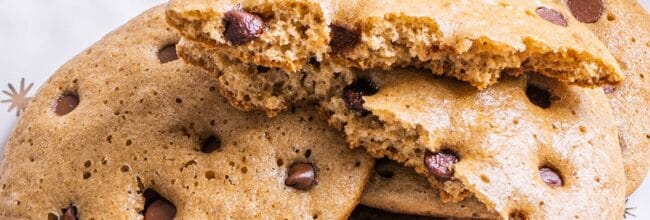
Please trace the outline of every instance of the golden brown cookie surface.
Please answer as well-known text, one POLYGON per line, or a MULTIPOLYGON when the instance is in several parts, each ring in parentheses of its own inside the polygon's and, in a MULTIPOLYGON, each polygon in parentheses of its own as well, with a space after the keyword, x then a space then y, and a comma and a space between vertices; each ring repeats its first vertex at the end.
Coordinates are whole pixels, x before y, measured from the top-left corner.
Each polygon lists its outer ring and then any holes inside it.
POLYGON ((244 63, 276 68, 296 75, 311 58, 321 62, 328 57, 342 65, 364 69, 415 66, 426 68, 437 74, 445 74, 468 82, 480 90, 496 82, 503 72, 514 76, 530 70, 567 82, 588 86, 619 83, 621 79, 619 66, 599 40, 582 24, 570 16, 569 11, 553 1, 495 1, 401 0, 397 1, 377 0, 332 1, 292 0, 264 1, 260 0, 173 0, 167 11, 168 21, 188 39, 204 43, 205 49, 218 48, 219 52, 244 63))
POLYGON ((567 5, 576 17, 587 23, 589 28, 599 37, 622 66, 622 72, 625 79, 621 85, 605 87, 605 92, 608 96, 616 116, 619 129, 619 137, 623 154, 627 179, 627 191, 628 195, 634 192, 646 176, 650 162, 650 120, 648 116, 650 100, 650 14, 635 0, 609 0, 605 1, 587 0, 566 1, 567 5))
POLYGON ((178 219, 204 219, 227 216, 236 219, 270 217, 339 219, 346 217, 356 205, 374 162, 365 152, 347 148, 341 134, 331 129, 311 110, 299 109, 292 113, 283 114, 271 120, 259 113, 242 113, 233 108, 218 94, 213 75, 187 65, 177 58, 171 47, 180 39, 164 22, 164 5, 146 12, 107 36, 62 67, 41 89, 22 117, 10 139, 0 171, 0 218, 26 218, 43 219, 74 215, 80 219, 134 219, 157 216, 174 216, 178 219))
POLYGON ((439 190, 432 188, 430 183, 423 177, 414 172, 411 168, 407 168, 395 162, 384 159, 379 159, 375 164, 374 171, 366 187, 362 196, 361 203, 366 206, 386 210, 391 212, 423 216, 463 218, 496 219, 500 217, 493 211, 487 209, 483 203, 472 197, 456 203, 445 203, 441 200, 439 190))
POLYGON ((348 142, 353 146, 363 146, 376 157, 385 156, 415 168, 450 197, 441 199, 458 200, 472 194, 502 216, 522 216, 530 218, 618 218, 622 217, 625 192, 625 180, 615 124, 611 123, 614 119, 606 98, 601 89, 588 89, 571 86, 534 74, 506 80, 481 92, 453 80, 430 77, 416 70, 396 70, 387 75, 380 71, 371 71, 365 79, 359 79, 348 88, 345 96, 332 100, 324 106, 334 113, 331 119, 332 124, 345 130, 348 142))

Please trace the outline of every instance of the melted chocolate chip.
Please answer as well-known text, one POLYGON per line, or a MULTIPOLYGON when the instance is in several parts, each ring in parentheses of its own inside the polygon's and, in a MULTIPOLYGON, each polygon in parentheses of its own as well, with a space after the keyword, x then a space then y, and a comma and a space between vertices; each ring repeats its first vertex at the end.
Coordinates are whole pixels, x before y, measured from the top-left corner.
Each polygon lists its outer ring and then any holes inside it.
POLYGON ((348 29, 342 26, 331 24, 330 26, 331 32, 330 37, 331 39, 329 45, 331 49, 333 54, 340 54, 347 51, 352 49, 360 42, 361 38, 361 33, 358 31, 348 29))
POLYGON ((452 178, 454 173, 453 166, 454 164, 458 163, 459 159, 457 155, 453 152, 449 150, 444 150, 435 153, 428 151, 426 152, 424 158, 424 163, 429 173, 439 180, 443 181, 447 181, 452 178))
POLYGON ((616 89, 616 88, 612 86, 607 85, 603 87, 603 90, 605 94, 609 94, 613 93, 616 89))
POLYGON ((378 87, 369 79, 358 79, 351 84, 345 87, 343 91, 343 98, 348 108, 361 114, 362 115, 366 115, 370 113, 370 112, 364 109, 363 106, 364 103, 363 96, 373 95, 378 92, 378 87))
POLYGON ((245 44, 251 41, 256 39, 263 33, 265 26, 263 19, 259 16, 239 9, 237 10, 232 10, 226 13, 224 19, 225 30, 224 33, 225 38, 230 42, 235 45, 240 45, 245 44))
POLYGON ((311 188, 315 181, 315 172, 314 168, 311 164, 307 163, 296 163, 289 168, 288 175, 285 181, 285 185, 301 190, 307 190, 311 188))
POLYGON ((62 116, 67 114, 74 110, 78 105, 79 103, 79 98, 77 95, 73 94, 64 94, 57 99, 54 104, 54 110, 57 115, 62 116))
POLYGON ((144 220, 173 220, 175 216, 177 211, 175 206, 169 202, 165 200, 158 200, 154 202, 146 209, 144 216, 144 220))
POLYGON ((551 103, 551 93, 548 91, 533 85, 528 85, 525 92, 530 101, 534 104, 540 107, 545 109, 550 107, 551 103))
POLYGON ((558 173, 554 169, 547 167, 543 167, 539 169, 539 172, 540 176, 545 183, 552 188, 555 188, 563 186, 563 182, 562 179, 558 173))
POLYGON ((176 44, 171 44, 164 47, 158 51, 158 57, 161 63, 165 63, 173 61, 178 59, 178 57, 176 51, 176 44))
POLYGON ((567 22, 563 15, 559 12, 553 9, 544 7, 540 7, 536 9, 536 13, 541 17, 546 20, 554 24, 566 27, 567 26, 567 22))
POLYGON ((567 4, 571 12, 574 16, 578 20, 585 23, 593 23, 597 21, 602 14, 604 7, 602 0, 567 0, 567 4))
POLYGON ((201 146, 201 152, 206 153, 211 153, 220 148, 221 144, 221 142, 219 138, 213 135, 214 136, 211 136, 204 141, 203 142, 201 146))
POLYGON ((59 218, 62 220, 76 220, 78 219, 77 214, 77 209, 75 206, 71 205, 68 208, 64 209, 63 210, 63 215, 59 218))

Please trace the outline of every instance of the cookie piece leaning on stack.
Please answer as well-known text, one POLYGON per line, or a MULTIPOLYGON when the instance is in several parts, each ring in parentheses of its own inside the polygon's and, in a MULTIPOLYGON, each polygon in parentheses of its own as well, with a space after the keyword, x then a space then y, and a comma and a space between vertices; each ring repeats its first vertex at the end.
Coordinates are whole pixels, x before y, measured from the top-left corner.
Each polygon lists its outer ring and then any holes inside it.
POLYGON ((348 149, 340 133, 328 127, 313 109, 299 109, 292 113, 287 112, 269 121, 264 114, 239 112, 217 93, 214 75, 188 65, 177 59, 174 45, 180 38, 165 22, 164 5, 146 12, 110 34, 63 66, 40 90, 22 117, 10 138, 0 170, 0 219, 160 219, 205 219, 222 218, 245 219, 271 218, 308 219, 345 219, 356 205, 370 174, 373 161, 364 151, 348 149))
POLYGON ((582 24, 570 16, 568 10, 553 1, 503 1, 499 3, 478 0, 460 1, 403 0, 399 1, 367 0, 341 1, 286 0, 270 1, 244 0, 172 0, 167 12, 169 23, 178 29, 185 38, 198 43, 201 53, 195 53, 194 57, 219 66, 232 65, 240 66, 233 72, 223 71, 220 81, 223 92, 234 105, 244 110, 261 109, 274 115, 294 104, 310 100, 312 95, 318 96, 328 92, 319 87, 346 83, 345 71, 338 67, 367 69, 374 68, 386 69, 409 66, 429 69, 436 75, 444 74, 468 82, 481 90, 495 83, 502 74, 517 76, 529 70, 566 82, 587 86, 617 84, 622 80, 618 64, 600 41, 582 24), (270 77, 258 75, 274 75, 272 79, 261 83, 256 79, 270 77))

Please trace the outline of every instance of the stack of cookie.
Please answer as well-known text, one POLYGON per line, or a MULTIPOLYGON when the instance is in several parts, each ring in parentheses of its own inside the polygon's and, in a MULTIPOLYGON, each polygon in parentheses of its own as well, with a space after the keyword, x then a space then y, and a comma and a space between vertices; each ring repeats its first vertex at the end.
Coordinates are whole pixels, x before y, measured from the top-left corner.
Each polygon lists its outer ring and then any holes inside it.
POLYGON ((512 1, 351 0, 347 1, 281 0, 176 0, 148 11, 107 36, 63 66, 39 91, 12 134, 0 170, 0 218, 100 219, 344 219, 411 218, 400 214, 459 218, 516 219, 617 219, 623 217, 625 197, 633 192, 647 173, 650 136, 650 119, 645 115, 650 98, 649 64, 650 30, 650 15, 635 2, 614 0, 512 1))

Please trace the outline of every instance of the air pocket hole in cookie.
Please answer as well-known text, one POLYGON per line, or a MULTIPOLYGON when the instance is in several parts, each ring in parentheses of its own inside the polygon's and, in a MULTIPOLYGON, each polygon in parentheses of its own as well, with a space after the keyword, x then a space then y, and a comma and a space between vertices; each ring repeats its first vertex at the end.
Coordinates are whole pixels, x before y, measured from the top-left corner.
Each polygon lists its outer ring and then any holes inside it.
POLYGON ((392 171, 388 165, 390 162, 391 161, 387 158, 380 158, 382 159, 377 159, 375 165, 375 172, 380 176, 384 178, 392 178, 395 174, 393 170, 392 171))
POLYGON ((544 109, 548 108, 551 106, 552 100, 552 94, 548 91, 547 90, 531 84, 528 84, 525 92, 530 102, 544 109))
POLYGON ((211 153, 215 151, 220 149, 221 145, 221 141, 220 138, 215 135, 212 135, 207 138, 201 143, 201 149, 200 147, 201 152, 206 153, 211 153))
POLYGON ((170 220, 174 219, 177 211, 175 205, 165 198, 160 195, 159 193, 152 189, 146 189, 143 194, 145 198, 145 203, 143 211, 140 213, 144 215, 144 220, 170 220))
POLYGON ((157 55, 159 59, 162 64, 173 61, 178 59, 177 53, 176 50, 176 44, 178 43, 170 43, 172 44, 168 44, 163 47, 159 49, 157 55))
POLYGON ((56 99, 53 104, 53 109, 55 113, 59 116, 62 116, 67 114, 73 111, 79 105, 80 101, 79 97, 77 94, 70 92, 63 94, 56 99))
POLYGON ((549 166, 543 166, 539 168, 539 173, 540 177, 544 183, 549 186, 549 187, 554 188, 562 187, 564 183, 560 173, 555 169, 549 166))

